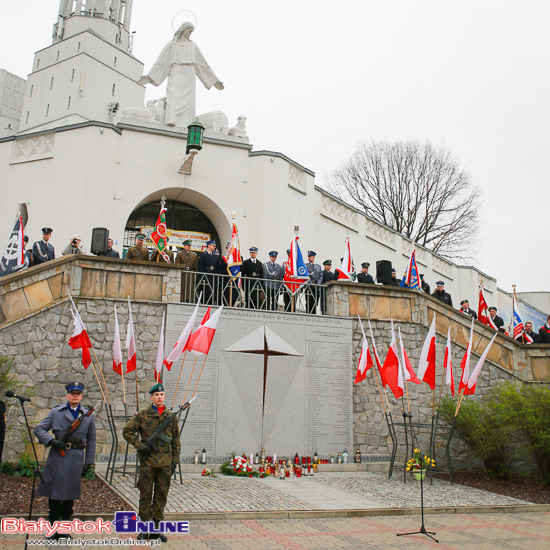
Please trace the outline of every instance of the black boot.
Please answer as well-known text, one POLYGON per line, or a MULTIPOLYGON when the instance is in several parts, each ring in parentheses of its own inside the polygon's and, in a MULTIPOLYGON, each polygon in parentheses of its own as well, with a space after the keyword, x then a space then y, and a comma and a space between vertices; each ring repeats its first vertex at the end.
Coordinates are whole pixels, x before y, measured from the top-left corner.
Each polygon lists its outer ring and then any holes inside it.
POLYGON ((147 540, 149 539, 149 535, 146 533, 140 532, 137 537, 137 540, 147 540))
MULTIPOLYGON (((159 539, 160 541, 164 543, 167 542, 167 538, 165 534, 160 532, 153 535, 151 536, 155 538, 155 539, 159 539)), ((154 521, 155 529, 159 530, 160 521, 156 520, 152 520, 154 521)))

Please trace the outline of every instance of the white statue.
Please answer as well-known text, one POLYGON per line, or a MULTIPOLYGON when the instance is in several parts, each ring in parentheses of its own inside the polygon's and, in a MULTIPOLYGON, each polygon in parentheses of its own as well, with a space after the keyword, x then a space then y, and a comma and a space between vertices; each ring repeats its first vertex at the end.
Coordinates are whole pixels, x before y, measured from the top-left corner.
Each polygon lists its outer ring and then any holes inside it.
POLYGON ((205 131, 213 131, 211 132, 227 135, 229 131, 228 120, 226 114, 221 111, 214 111, 212 112, 205 113, 197 116, 198 121, 205 127, 205 131))
POLYGON ((173 40, 168 43, 147 75, 141 77, 137 84, 144 85, 150 83, 158 87, 165 79, 167 79, 165 124, 173 126, 179 126, 185 128, 194 120, 196 95, 195 90, 195 77, 197 77, 208 90, 213 86, 220 90, 224 89, 223 83, 217 77, 209 66, 196 44, 188 38, 195 28, 191 23, 187 22, 181 25, 174 35, 173 40))
POLYGON ((246 126, 245 125, 246 121, 246 117, 242 116, 238 117, 236 126, 232 127, 229 131, 228 134, 235 137, 242 138, 247 138, 246 126))

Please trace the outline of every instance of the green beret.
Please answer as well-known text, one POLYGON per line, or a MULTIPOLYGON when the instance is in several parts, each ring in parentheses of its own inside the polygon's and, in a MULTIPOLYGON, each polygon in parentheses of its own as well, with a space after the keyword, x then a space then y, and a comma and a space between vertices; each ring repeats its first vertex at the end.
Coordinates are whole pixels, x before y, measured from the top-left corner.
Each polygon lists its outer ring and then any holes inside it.
POLYGON ((183 245, 192 245, 192 240, 185 240, 183 243, 183 245))
POLYGON ((158 392, 164 392, 165 390, 162 384, 163 383, 157 383, 150 389, 149 394, 151 394, 151 395, 158 392))

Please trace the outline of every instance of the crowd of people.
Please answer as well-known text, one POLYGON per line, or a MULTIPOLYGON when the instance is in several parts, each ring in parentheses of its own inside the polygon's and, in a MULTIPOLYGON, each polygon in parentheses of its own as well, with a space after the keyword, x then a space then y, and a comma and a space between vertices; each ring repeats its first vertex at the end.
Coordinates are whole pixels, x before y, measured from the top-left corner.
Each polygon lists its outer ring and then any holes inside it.
MULTIPOLYGON (((279 253, 275 250, 269 251, 269 261, 261 262, 258 258, 258 247, 249 248, 249 258, 242 261, 241 270, 244 284, 240 288, 229 274, 227 261, 216 249, 215 240, 207 241, 205 250, 198 254, 191 250, 192 240, 183 241, 183 249, 176 253, 168 248, 161 253, 155 249, 151 255, 145 244, 146 236, 140 232, 135 238, 135 245, 129 248, 124 258, 127 261, 148 261, 173 263, 182 267, 185 272, 182 276, 182 301, 194 301, 197 292, 202 292, 203 303, 211 304, 240 305, 255 309, 278 310, 281 296, 284 311, 297 311, 298 302, 306 313, 315 313, 319 305, 322 314, 326 313, 326 295, 322 285, 338 278, 338 272, 332 270, 332 260, 325 260, 322 265, 316 263, 316 252, 312 250, 307 251, 308 260, 306 264, 310 280, 308 285, 302 285, 298 292, 293 293, 283 283, 287 262, 278 263, 279 253), (197 273, 203 274, 197 278, 197 273)), ((44 227, 42 240, 36 241, 27 253, 29 265, 37 265, 55 258, 55 249, 49 242, 53 229, 44 227)), ((419 274, 421 290, 451 307, 453 303, 451 295, 445 291, 445 281, 437 280, 435 289, 432 293, 430 286, 424 279, 424 274, 419 274)), ((526 321, 524 332, 528 337, 522 339, 527 343, 550 343, 550 315, 545 326, 540 328, 538 334, 533 331, 533 322, 526 321)), ((69 243, 62 251, 62 255, 87 255, 79 235, 73 235, 69 243)), ((497 313, 497 308, 492 306, 488 309, 490 325, 501 332, 506 333, 504 321, 497 313)), ((369 272, 370 264, 364 261, 361 265, 361 272, 357 274, 357 282, 365 284, 377 284, 369 272)), ((121 258, 120 253, 113 249, 113 239, 108 239, 107 250, 97 256, 121 258)), ((460 302, 460 312, 477 319, 477 313, 470 308, 468 298, 460 302)), ((396 277, 396 269, 391 269, 391 278, 382 280, 381 284, 399 287, 402 281, 396 277)))

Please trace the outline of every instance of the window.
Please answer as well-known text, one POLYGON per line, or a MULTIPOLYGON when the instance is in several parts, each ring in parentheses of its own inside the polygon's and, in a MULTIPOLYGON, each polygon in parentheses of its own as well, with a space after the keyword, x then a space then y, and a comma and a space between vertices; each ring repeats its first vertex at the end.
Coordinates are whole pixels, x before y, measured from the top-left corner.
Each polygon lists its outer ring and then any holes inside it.
POLYGON ((53 87, 54 77, 51 78, 50 86, 50 90, 52 90, 53 87))
POLYGON ((56 60, 59 60, 60 55, 60 51, 57 51, 57 55, 56 60))
POLYGON ((70 95, 68 99, 67 110, 71 109, 70 108, 71 102, 71 97, 70 95))
POLYGON ((78 42, 77 52, 80 52, 81 44, 81 42, 78 42))
POLYGON ((26 115, 26 119, 25 124, 27 124, 29 119, 29 111, 27 111, 26 115))
POLYGON ((33 85, 31 85, 29 97, 32 97, 33 93, 33 85))
POLYGON ((36 69, 38 69, 40 64, 40 59, 37 59, 36 69))
POLYGON ((49 114, 49 109, 50 105, 48 104, 47 103, 46 116, 47 118, 49 114))
POLYGON ((115 96, 115 89, 116 85, 114 84, 113 83, 112 90, 112 96, 115 96))
POLYGON ((114 57, 114 67, 118 66, 117 65, 117 57, 114 57))
POLYGON ((75 73, 75 69, 72 69, 71 82, 75 81, 74 80, 75 73))

